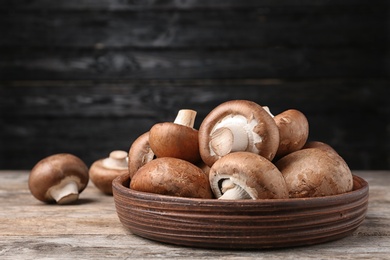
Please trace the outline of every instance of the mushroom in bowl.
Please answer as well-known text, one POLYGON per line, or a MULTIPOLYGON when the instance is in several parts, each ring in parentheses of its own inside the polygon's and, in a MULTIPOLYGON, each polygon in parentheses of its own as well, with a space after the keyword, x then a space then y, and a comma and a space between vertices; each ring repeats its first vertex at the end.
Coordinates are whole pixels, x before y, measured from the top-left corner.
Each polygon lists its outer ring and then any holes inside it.
POLYGON ((207 175, 200 168, 189 162, 181 159, 170 157, 163 157, 161 158, 157 158, 149 162, 140 168, 135 174, 131 180, 130 184, 130 188, 137 191, 173 196, 209 199, 213 197, 207 175))
POLYGON ((234 152, 223 157, 216 161, 210 169, 209 178, 211 187, 215 196, 220 199, 283 199, 288 198, 288 192, 286 183, 281 173, 272 162, 260 155, 248 152, 234 152))
POLYGON ((296 109, 289 109, 279 114, 277 114, 274 118, 279 130, 280 140, 279 147, 276 154, 275 158, 280 158, 290 153, 301 149, 305 144, 308 138, 309 134, 309 126, 308 121, 305 115, 300 111, 296 109))
POLYGON ((255 153, 260 155, 269 160, 273 159, 277 151, 279 144, 279 134, 277 125, 271 115, 261 106, 254 102, 246 100, 232 100, 223 103, 214 108, 204 119, 201 124, 199 130, 199 148, 202 159, 205 163, 211 167, 217 160, 226 155, 233 152, 244 151, 255 153))
POLYGON ((192 163, 196 163, 200 161, 198 137, 198 130, 193 128, 195 120, 196 111, 187 109, 183 109, 179 111, 177 116, 173 122, 164 122, 153 125, 149 131, 149 145, 154 154, 157 158, 166 157, 170 157, 182 159, 192 163))
POLYGON ((139 136, 131 145, 129 150, 128 157, 128 169, 130 177, 131 178, 132 178, 139 168, 154 159, 155 155, 150 146, 149 141, 149 131, 148 131, 139 136))
POLYGON ((353 176, 350 169, 344 159, 331 149, 327 148, 306 148, 291 153, 285 156, 276 162, 275 163, 276 167, 281 171, 288 187, 290 198, 319 197, 341 194, 351 191, 353 188, 353 176))

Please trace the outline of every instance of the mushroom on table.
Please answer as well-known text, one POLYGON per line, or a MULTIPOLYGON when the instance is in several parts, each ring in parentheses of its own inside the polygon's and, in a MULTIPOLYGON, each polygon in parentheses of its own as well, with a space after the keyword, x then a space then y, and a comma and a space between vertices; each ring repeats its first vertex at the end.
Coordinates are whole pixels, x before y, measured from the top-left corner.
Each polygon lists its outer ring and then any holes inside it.
POLYGON ((89 170, 90 179, 99 190, 108 195, 112 195, 112 181, 117 177, 124 174, 128 174, 128 159, 127 161, 128 153, 120 150, 115 150, 110 153, 109 157, 95 161, 91 166, 89 170))
POLYGON ((60 153, 49 156, 39 161, 32 169, 29 176, 28 184, 30 191, 35 198, 39 200, 47 203, 68 204, 78 200, 80 194, 86 187, 89 181, 88 167, 86 165, 79 157, 66 153, 60 153))

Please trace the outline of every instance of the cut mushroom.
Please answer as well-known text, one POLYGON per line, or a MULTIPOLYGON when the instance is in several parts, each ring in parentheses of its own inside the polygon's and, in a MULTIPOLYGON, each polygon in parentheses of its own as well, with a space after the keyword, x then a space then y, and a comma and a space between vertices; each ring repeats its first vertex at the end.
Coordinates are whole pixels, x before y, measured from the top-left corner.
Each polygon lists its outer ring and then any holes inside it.
POLYGON ((271 161, 259 155, 249 152, 233 152, 221 158, 214 163, 210 170, 209 177, 211 188, 216 198, 221 199, 254 199, 281 199, 288 198, 288 192, 286 183, 281 173, 271 161))
POLYGON ((128 161, 127 159, 128 155, 126 151, 117 150, 110 153, 108 158, 101 159, 94 162, 91 166, 89 170, 89 175, 91 180, 97 188, 107 195, 112 195, 112 181, 117 177, 124 174, 128 174, 128 161))
POLYGON ((279 130, 280 140, 278 149, 276 155, 277 158, 283 157, 283 156, 295 151, 300 150, 305 144, 308 138, 309 132, 309 126, 308 121, 306 117, 303 113, 298 110, 294 109, 289 109, 275 116, 274 119, 279 130))
POLYGON ((136 173, 131 180, 130 185, 131 189, 139 191, 172 196, 197 198, 210 199, 212 198, 212 194, 207 176, 201 169, 189 162, 184 160, 170 157, 165 157, 161 158, 157 158, 142 166, 136 173))
POLYGON ((129 150, 128 159, 128 168, 129 174, 131 179, 138 170, 141 167, 147 163, 154 159, 154 154, 150 146, 149 141, 149 132, 146 132, 138 137, 132 144, 129 150))
POLYGON ((35 198, 46 203, 68 204, 78 200, 80 194, 85 188, 89 182, 88 168, 84 162, 79 158, 73 155, 64 153, 49 156, 39 161, 32 169, 29 176, 28 184, 30 191, 35 198))
POLYGON ((201 156, 203 161, 210 166, 220 158, 230 153, 240 151, 246 151, 258 154, 269 160, 273 159, 277 151, 279 143, 279 134, 277 125, 270 114, 262 107, 258 104, 254 102, 246 100, 232 100, 221 104, 213 109, 203 120, 199 129, 199 147, 201 156))
POLYGON ((278 160, 275 164, 282 173, 286 181, 289 192, 289 197, 294 198, 313 197, 317 197, 333 195, 344 193, 352 190, 353 186, 353 176, 347 164, 342 157, 333 151, 328 149, 314 148, 307 148, 289 154, 278 160))
POLYGON ((164 157, 172 157, 185 160, 196 164, 200 159, 198 137, 198 130, 193 128, 196 114, 197 112, 193 110, 184 109, 179 111, 174 123, 170 122, 158 123, 153 126, 152 127, 149 132, 149 143, 153 152, 157 158, 164 157))

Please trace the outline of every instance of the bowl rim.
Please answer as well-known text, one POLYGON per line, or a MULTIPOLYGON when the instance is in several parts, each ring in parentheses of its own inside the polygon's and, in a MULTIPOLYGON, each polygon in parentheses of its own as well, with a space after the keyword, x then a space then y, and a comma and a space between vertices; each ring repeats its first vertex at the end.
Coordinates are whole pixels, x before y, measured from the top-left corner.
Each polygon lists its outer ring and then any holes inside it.
POLYGON ((115 178, 112 182, 113 190, 113 194, 116 198, 119 194, 126 197, 131 197, 136 199, 171 203, 188 204, 209 204, 222 206, 233 205, 242 205, 251 206, 260 204, 265 205, 270 204, 275 205, 304 204, 306 208, 311 206, 316 207, 320 204, 324 203, 328 205, 335 204, 340 204, 340 200, 354 200, 368 195, 369 191, 369 185, 367 181, 356 175, 352 174, 353 178, 353 190, 348 192, 334 195, 318 197, 298 198, 276 199, 266 199, 250 200, 246 199, 240 200, 220 200, 215 198, 211 199, 195 198, 172 196, 145 192, 133 190, 125 186, 125 183, 130 182, 130 178, 129 174, 124 174, 115 178))

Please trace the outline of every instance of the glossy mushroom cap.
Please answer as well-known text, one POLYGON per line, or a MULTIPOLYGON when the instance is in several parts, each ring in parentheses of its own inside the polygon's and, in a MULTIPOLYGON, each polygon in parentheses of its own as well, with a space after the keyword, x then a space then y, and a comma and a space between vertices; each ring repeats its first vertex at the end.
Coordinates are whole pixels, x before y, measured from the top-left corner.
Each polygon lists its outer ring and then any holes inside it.
POLYGON ((149 132, 149 143, 153 152, 158 158, 165 157, 170 157, 182 159, 194 163, 200 161, 198 134, 198 130, 193 128, 196 112, 192 110, 186 110, 184 109, 179 111, 178 115, 173 123, 171 122, 158 123, 152 126, 149 132))
POLYGON ((141 135, 134 141, 130 147, 128 157, 128 169, 130 176, 130 180, 138 170, 141 167, 147 163, 154 159, 154 154, 150 146, 149 141, 149 131, 141 135))
POLYGON ((132 178, 130 184, 131 189, 139 191, 172 196, 197 198, 210 199, 212 198, 212 194, 207 176, 202 170, 191 163, 187 161, 180 159, 168 157, 164 157, 162 158, 158 158, 151 161, 140 168, 132 178))
POLYGON ((283 199, 288 198, 288 192, 286 183, 281 173, 272 162, 260 155, 248 152, 235 152, 227 155, 216 161, 210 169, 209 178, 212 190, 216 198, 223 199, 283 199))
POLYGON ((117 177, 124 174, 128 174, 127 152, 118 150, 110 153, 109 157, 95 161, 91 166, 89 170, 89 175, 91 180, 96 187, 105 194, 112 195, 112 181, 117 177))
POLYGON ((280 141, 276 156, 278 158, 282 157, 290 153, 301 149, 305 144, 308 138, 309 134, 309 126, 308 121, 305 115, 301 112, 295 109, 289 109, 275 116, 274 119, 279 129, 280 141))
POLYGON ((334 195, 344 193, 352 190, 353 186, 353 176, 346 162, 338 154, 331 150, 315 148, 307 148, 289 154, 278 160, 275 164, 282 173, 286 181, 289 192, 289 197, 293 198, 316 197, 334 195))
POLYGON ((258 154, 269 160, 273 159, 277 151, 279 144, 279 133, 277 125, 271 115, 262 107, 258 104, 254 102, 246 100, 231 100, 223 103, 213 109, 205 118, 202 122, 199 129, 199 149, 203 161, 210 166, 220 158, 230 153, 240 151, 246 151, 258 154))
POLYGON ((72 154, 62 153, 49 156, 39 161, 33 168, 30 173, 28 183, 30 191, 35 198, 41 201, 49 203, 57 202, 59 204, 67 204, 75 201, 78 199, 79 195, 85 188, 89 182, 88 168, 82 160, 72 154))

